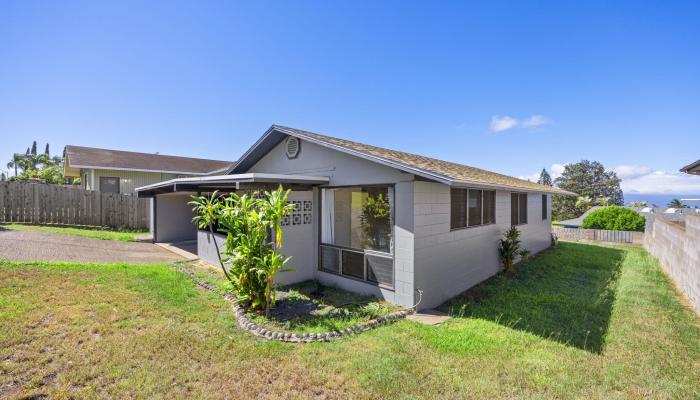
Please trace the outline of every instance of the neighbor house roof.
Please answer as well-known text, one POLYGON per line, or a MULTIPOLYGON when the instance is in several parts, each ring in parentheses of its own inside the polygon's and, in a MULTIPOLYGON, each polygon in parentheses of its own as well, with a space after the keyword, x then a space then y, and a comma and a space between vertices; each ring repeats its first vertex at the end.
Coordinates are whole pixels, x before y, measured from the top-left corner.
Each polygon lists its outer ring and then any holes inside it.
POLYGON ((583 220, 592 212, 602 208, 602 206, 593 206, 582 214, 582 215, 576 218, 565 220, 553 222, 554 225, 558 225, 560 226, 574 228, 578 228, 583 225, 583 220))
POLYGON ((64 156, 66 168, 103 169, 169 173, 199 175, 205 175, 215 172, 223 172, 232 166, 234 162, 146 153, 67 145, 64 150, 64 156))
POLYGON ((683 172, 690 174, 695 174, 700 175, 700 160, 698 160, 693 163, 690 164, 683 167, 680 171, 683 172))
POLYGON ((293 128, 277 125, 273 125, 241 158, 229 171, 235 173, 244 172, 276 145, 282 141, 287 134, 327 147, 364 158, 433 180, 454 186, 478 185, 496 187, 502 187, 518 190, 537 191, 568 195, 575 194, 558 188, 540 184, 493 172, 457 163, 365 144, 293 128))

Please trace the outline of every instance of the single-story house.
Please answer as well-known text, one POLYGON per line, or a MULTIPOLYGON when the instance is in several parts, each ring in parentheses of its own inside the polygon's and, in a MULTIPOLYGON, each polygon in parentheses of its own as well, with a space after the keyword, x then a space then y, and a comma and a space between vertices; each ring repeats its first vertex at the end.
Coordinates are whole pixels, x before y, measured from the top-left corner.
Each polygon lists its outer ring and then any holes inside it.
POLYGON ((683 167, 682 167, 680 171, 686 173, 691 174, 700 175, 700 160, 695 161, 695 162, 690 164, 683 167))
POLYGON ((233 162, 126 151, 69 145, 64 147, 64 176, 81 178, 81 184, 84 189, 123 194, 128 195, 134 195, 137 187, 181 177, 202 176, 215 173, 222 173, 232 166, 233 162))
POLYGON ((196 240, 198 257, 216 264, 213 241, 224 242, 224 236, 197 230, 191 221, 193 214, 188 203, 191 195, 210 193, 216 190, 224 192, 274 188, 280 184, 292 190, 289 198, 298 208, 283 225, 285 237, 283 252, 292 258, 288 266, 295 271, 279 274, 278 283, 284 284, 313 279, 348 290, 371 294, 403 306, 412 306, 420 301, 419 308, 432 308, 500 271, 497 243, 502 234, 514 224, 520 229, 524 246, 534 253, 547 249, 551 243, 551 194, 574 195, 563 190, 456 163, 378 147, 273 124, 233 167, 219 175, 175 179, 138 188, 138 196, 153 198, 152 230, 156 243, 196 240), (365 205, 370 197, 390 207, 390 218, 376 220, 372 226, 362 223, 365 205))

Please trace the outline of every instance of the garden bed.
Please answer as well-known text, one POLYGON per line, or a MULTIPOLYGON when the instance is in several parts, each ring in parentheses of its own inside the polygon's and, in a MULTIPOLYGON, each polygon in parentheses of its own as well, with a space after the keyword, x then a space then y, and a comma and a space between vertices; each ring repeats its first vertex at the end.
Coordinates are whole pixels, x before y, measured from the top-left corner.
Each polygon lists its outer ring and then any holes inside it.
POLYGON ((272 330, 279 330, 296 333, 316 333, 332 331, 339 331, 381 317, 389 315, 402 309, 401 308, 372 296, 356 294, 334 287, 324 285, 317 281, 313 280, 278 288, 277 293, 277 301, 267 317, 262 313, 247 311, 246 316, 249 320, 262 327, 272 330))

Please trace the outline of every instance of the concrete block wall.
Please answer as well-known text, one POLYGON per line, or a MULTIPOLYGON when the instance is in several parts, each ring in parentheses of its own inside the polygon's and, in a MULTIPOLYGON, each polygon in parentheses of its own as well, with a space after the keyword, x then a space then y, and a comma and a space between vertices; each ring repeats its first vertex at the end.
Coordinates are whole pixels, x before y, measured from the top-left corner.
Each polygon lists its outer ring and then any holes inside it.
POLYGON ((689 215, 686 219, 684 228, 680 225, 661 218, 655 218, 647 224, 647 230, 645 234, 644 247, 658 259, 663 269, 674 282, 679 289, 689 300, 696 312, 700 314, 700 216, 689 215))
MULTIPOLYGON (((423 297, 420 308, 431 308, 439 305, 450 298, 494 275, 501 269, 497 248, 498 239, 510 226, 510 191, 496 190, 496 224, 454 230, 450 230, 450 187, 439 183, 416 181, 414 198, 415 288, 423 291, 423 297)), ((549 247, 551 234, 551 196, 548 196, 548 214, 546 220, 541 218, 541 193, 528 193, 528 224, 519 226, 524 246, 534 254, 549 247)))

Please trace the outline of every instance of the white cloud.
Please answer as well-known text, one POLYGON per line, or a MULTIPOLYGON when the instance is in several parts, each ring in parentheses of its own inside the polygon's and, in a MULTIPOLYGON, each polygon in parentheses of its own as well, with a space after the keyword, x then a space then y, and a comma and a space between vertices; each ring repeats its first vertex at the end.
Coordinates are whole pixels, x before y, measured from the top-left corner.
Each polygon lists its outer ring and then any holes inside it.
POLYGON ((649 167, 637 165, 621 165, 614 168, 614 170, 620 179, 632 179, 652 173, 653 169, 649 167))
POLYGON ((519 127, 530 129, 536 128, 551 123, 551 119, 541 115, 533 115, 528 118, 523 120, 519 120, 510 116, 501 116, 495 115, 491 117, 490 130, 494 132, 500 132, 519 127))
POLYGON ((518 121, 510 116, 502 116, 504 117, 496 116, 492 116, 491 120, 490 129, 494 132, 499 132, 511 129, 518 125, 518 121))
MULTIPOLYGON (((641 169, 635 170, 636 174, 629 175, 626 179, 617 174, 622 179, 621 186, 623 192, 628 193, 653 194, 700 194, 700 177, 673 171, 654 170, 647 167, 640 168, 647 168, 647 173, 640 173, 641 169)), ((614 169, 617 173, 619 167, 614 169)))
POLYGON ((553 180, 559 177, 563 174, 565 167, 568 163, 561 163, 563 164, 557 163, 555 163, 551 165, 549 172, 553 180))
POLYGON ((533 128, 541 126, 550 123, 549 119, 541 115, 534 115, 529 118, 521 122, 521 126, 528 128, 533 128))

